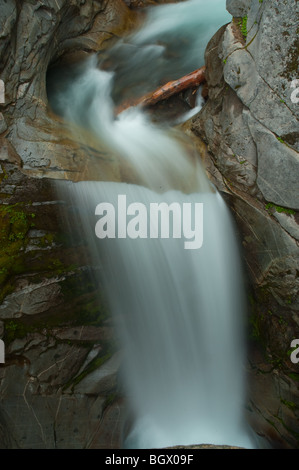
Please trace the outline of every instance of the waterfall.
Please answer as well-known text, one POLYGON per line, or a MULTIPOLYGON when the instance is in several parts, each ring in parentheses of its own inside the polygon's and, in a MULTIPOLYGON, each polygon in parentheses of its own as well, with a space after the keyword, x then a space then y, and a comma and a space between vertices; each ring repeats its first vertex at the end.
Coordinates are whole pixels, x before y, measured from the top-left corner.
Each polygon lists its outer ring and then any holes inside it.
POLYGON ((234 228, 229 212, 221 197, 208 181, 199 159, 190 154, 190 148, 175 131, 153 124, 141 109, 130 109, 115 117, 113 96, 115 89, 137 80, 145 89, 168 71, 187 72, 202 65, 202 55, 207 41, 220 26, 228 21, 224 1, 189 0, 181 3, 157 7, 151 10, 142 29, 119 43, 110 51, 112 58, 124 58, 113 71, 101 70, 95 57, 85 62, 71 79, 66 81, 51 99, 53 108, 76 126, 76 134, 82 129, 82 139, 86 129, 108 148, 130 163, 140 178, 141 184, 88 181, 76 183, 60 182, 57 186, 63 198, 71 199, 78 212, 116 324, 123 357, 123 365, 120 373, 130 411, 131 423, 124 437, 124 448, 149 448, 202 443, 236 445, 252 448, 255 444, 244 422, 243 411, 246 390, 244 372, 245 341, 243 324, 246 308, 239 251, 234 228), (178 47, 184 37, 191 48, 189 56, 178 47), (174 61, 172 51, 169 46, 177 48, 174 61), (153 78, 147 73, 153 70, 153 78))

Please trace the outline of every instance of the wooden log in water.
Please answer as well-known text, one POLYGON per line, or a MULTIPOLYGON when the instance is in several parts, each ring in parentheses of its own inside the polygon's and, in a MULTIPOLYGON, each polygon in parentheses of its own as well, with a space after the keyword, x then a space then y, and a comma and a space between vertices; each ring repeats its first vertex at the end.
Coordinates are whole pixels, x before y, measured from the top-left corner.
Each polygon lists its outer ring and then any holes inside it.
POLYGON ((137 99, 133 100, 126 101, 116 108, 116 114, 120 113, 126 109, 133 106, 137 106, 146 107, 154 105, 159 102, 166 99, 187 89, 199 86, 201 83, 205 82, 205 73, 206 67, 204 66, 176 80, 171 81, 151 92, 137 99))

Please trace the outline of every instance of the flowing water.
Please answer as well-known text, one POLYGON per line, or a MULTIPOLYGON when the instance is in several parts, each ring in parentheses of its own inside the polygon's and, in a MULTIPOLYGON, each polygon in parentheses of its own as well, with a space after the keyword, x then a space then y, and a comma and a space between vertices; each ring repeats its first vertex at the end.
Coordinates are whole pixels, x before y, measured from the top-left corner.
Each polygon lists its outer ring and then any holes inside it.
POLYGON ((189 0, 178 4, 157 7, 151 10, 142 29, 130 37, 119 42, 110 52, 115 68, 109 71, 99 69, 95 58, 90 59, 80 67, 71 81, 69 77, 51 98, 53 108, 76 126, 87 129, 109 148, 131 164, 144 184, 133 184, 91 181, 58 185, 63 197, 70 198, 78 208, 90 246, 117 328, 123 355, 121 376, 131 415, 131 424, 124 437, 124 446, 128 448, 148 448, 201 443, 238 445, 252 448, 255 444, 244 422, 243 411, 246 390, 243 370, 245 301, 239 251, 230 215, 221 197, 208 181, 199 161, 190 157, 190 148, 169 129, 153 124, 141 109, 130 109, 115 118, 113 97, 129 83, 135 91, 139 86, 143 92, 167 74, 173 79, 202 65, 204 47, 215 31, 229 20, 224 1, 189 0), (164 202, 164 212, 160 221, 155 210, 164 202))

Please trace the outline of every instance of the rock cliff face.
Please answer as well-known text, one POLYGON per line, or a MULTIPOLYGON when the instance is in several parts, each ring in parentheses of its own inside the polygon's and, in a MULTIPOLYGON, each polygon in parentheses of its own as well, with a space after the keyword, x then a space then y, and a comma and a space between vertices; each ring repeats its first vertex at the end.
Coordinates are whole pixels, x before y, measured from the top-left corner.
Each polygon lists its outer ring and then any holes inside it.
POLYGON ((3 202, 0 209, 1 245, 0 252, 1 276, 0 335, 4 340, 6 351, 5 365, 0 366, 0 421, 4 438, 0 440, 0 448, 51 448, 120 447, 120 429, 117 425, 123 404, 117 397, 116 373, 119 365, 114 342, 114 333, 104 301, 97 303, 102 294, 101 287, 96 284, 80 235, 73 226, 71 243, 63 227, 64 209, 55 197, 51 183, 48 179, 36 179, 25 175, 19 170, 14 152, 10 149, 11 160, 1 159, 1 195, 3 202), (117 430, 114 435, 110 432, 110 425, 117 430))
POLYGON ((252 289, 250 296, 252 329, 256 342, 250 361, 251 390, 249 390, 249 414, 258 432, 267 435, 274 446, 298 446, 299 428, 298 422, 299 410, 298 364, 293 364, 290 359, 291 341, 299 336, 299 300, 298 296, 299 278, 299 225, 299 204, 298 179, 299 175, 298 132, 298 100, 295 99, 294 82, 298 77, 298 2, 294 0, 280 2, 263 0, 226 1, 228 10, 233 16, 233 20, 213 37, 206 50, 207 77, 209 88, 209 101, 191 123, 191 131, 207 143, 207 151, 204 158, 208 172, 212 180, 223 193, 237 222, 242 242, 249 283, 252 289))
POLYGON ((134 26, 139 16, 138 7, 159 3, 152 1, 95 0, 27 0, 20 2, 13 0, 0 0, 0 242, 0 337, 5 343, 5 364, 0 366, 0 448, 120 448, 122 439, 123 403, 118 389, 117 376, 120 360, 115 345, 114 331, 101 288, 96 281, 80 228, 76 223, 67 230, 65 219, 72 220, 72 209, 62 204, 53 185, 53 179, 84 179, 127 180, 131 177, 115 157, 93 142, 88 148, 71 134, 65 125, 49 108, 46 85, 46 74, 53 64, 69 64, 85 58, 91 53, 102 51, 134 26))
POLYGON ((46 73, 53 63, 65 63, 79 60, 91 53, 100 51, 122 34, 130 30, 136 19, 136 13, 129 9, 122 0, 110 1, 46 1, 22 2, 22 5, 12 0, 8 2, 1 1, 1 16, 0 65, 1 77, 6 87, 5 92, 4 119, 1 126, 4 131, 7 126, 6 138, 12 143, 22 162, 22 171, 35 176, 75 180, 83 178, 93 179, 103 177, 110 180, 119 180, 119 172, 114 158, 102 149, 97 148, 87 152, 79 143, 74 141, 57 117, 49 113, 46 89, 46 73), (96 163, 101 160, 101 170, 95 171, 93 175, 88 173, 88 162, 96 163))
POLYGON ((101 287, 95 281, 79 228, 71 227, 71 237, 68 236, 64 221, 69 209, 58 200, 50 178, 71 179, 90 177, 85 171, 90 160, 102 162, 94 177, 120 180, 120 173, 114 158, 96 149, 89 152, 79 142, 75 142, 59 119, 49 111, 46 90, 46 73, 52 63, 78 60, 91 52, 99 51, 134 24, 136 14, 122 1, 14 1, 0 0, 0 39, 0 113, 0 176, 1 184, 0 201, 0 281, 1 285, 0 336, 5 342, 5 364, 0 366, 0 448, 118 448, 121 444, 122 403, 118 393, 116 374, 119 367, 119 357, 115 348, 113 328, 102 295, 101 287))

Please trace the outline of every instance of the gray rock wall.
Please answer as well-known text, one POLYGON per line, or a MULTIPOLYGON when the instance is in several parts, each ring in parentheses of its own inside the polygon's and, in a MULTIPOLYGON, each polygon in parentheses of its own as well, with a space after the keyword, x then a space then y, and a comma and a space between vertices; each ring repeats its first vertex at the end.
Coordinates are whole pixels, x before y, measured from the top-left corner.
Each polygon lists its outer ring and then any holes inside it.
POLYGON ((5 103, 0 106, 0 129, 7 130, 6 137, 11 143, 20 157, 23 171, 32 176, 77 180, 85 177, 89 179, 102 178, 115 181, 119 179, 119 168, 115 158, 98 145, 92 151, 83 147, 79 141, 75 142, 66 128, 57 117, 49 112, 48 100, 46 90, 46 73, 53 63, 72 63, 87 57, 90 53, 99 52, 121 35, 130 30, 136 20, 136 13, 130 10, 122 0, 107 1, 101 0, 89 0, 84 3, 80 0, 60 1, 42 0, 17 2, 0 0, 1 19, 0 54, 0 77, 5 85, 5 103), (88 173, 87 161, 91 161, 94 171, 88 173))
POLYGON ((65 448, 119 448, 121 444, 123 405, 117 382, 119 358, 115 344, 114 331, 101 287, 97 283, 79 226, 71 223, 71 234, 65 222, 69 217, 71 210, 58 199, 50 180, 32 178, 23 174, 14 158, 15 153, 9 153, 9 157, 1 159, 0 252, 0 337, 5 343, 5 364, 0 365, 0 448, 44 449, 65 448))
POLYGON ((233 25, 228 26, 224 35, 222 49, 222 57, 225 62, 223 70, 225 82, 234 90, 244 107, 244 115, 248 122, 248 127, 257 147, 258 160, 257 169, 257 185, 265 199, 273 202, 279 205, 299 209, 299 193, 296 189, 299 170, 299 162, 298 151, 299 147, 298 118, 298 104, 292 101, 292 81, 298 77, 298 64, 295 57, 298 46, 297 24, 296 17, 298 1, 280 2, 261 2, 255 0, 250 3, 247 13, 247 32, 246 43, 236 38, 233 25), (271 160, 271 166, 267 165, 271 160))
POLYGON ((248 414, 259 433, 267 435, 273 446, 298 447, 299 418, 298 365, 290 362, 290 344, 292 339, 299 338, 299 247, 299 206, 298 103, 293 99, 294 81, 299 77, 298 66, 298 2, 294 0, 276 1, 245 0, 241 1, 227 0, 227 8, 233 16, 232 22, 213 37, 206 50, 207 77, 209 89, 209 99, 200 113, 194 118, 189 126, 193 134, 200 137, 208 145, 204 160, 211 179, 222 192, 231 208, 240 232, 249 284, 248 300, 251 305, 251 329, 254 339, 249 371, 250 382, 248 414))

